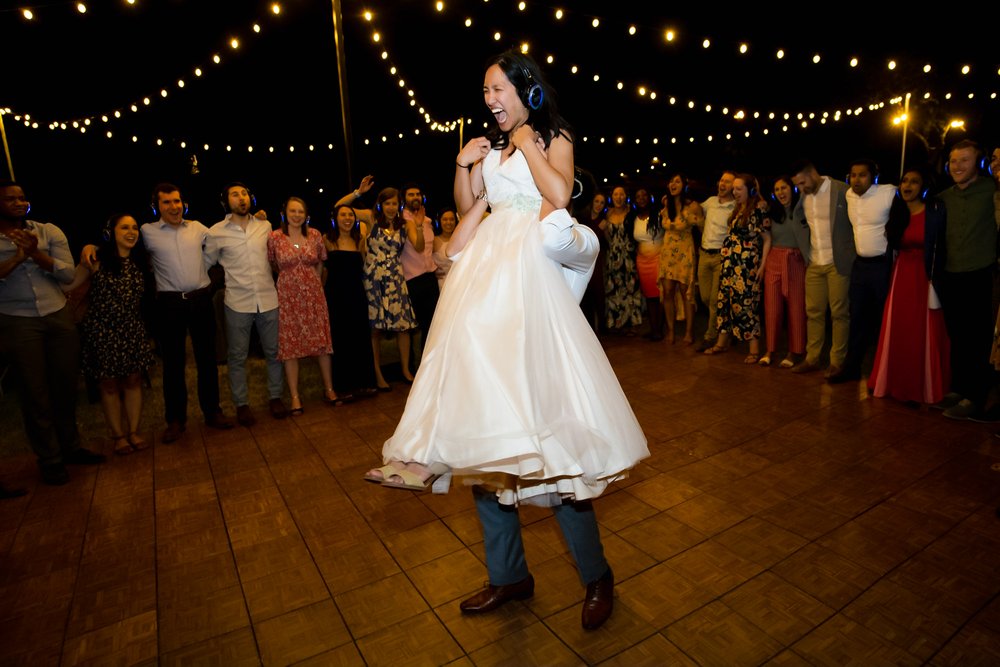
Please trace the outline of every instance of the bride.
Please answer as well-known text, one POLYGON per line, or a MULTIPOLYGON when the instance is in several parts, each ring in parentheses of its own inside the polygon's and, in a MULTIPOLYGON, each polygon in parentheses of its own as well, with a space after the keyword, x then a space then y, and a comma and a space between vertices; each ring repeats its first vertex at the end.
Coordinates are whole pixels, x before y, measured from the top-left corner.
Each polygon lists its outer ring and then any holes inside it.
POLYGON ((383 449, 384 467, 370 471, 365 478, 392 487, 424 489, 435 476, 448 469, 490 485, 505 505, 531 498, 553 505, 563 498, 580 499, 594 498, 648 453, 645 440, 603 350, 580 311, 570 285, 585 287, 596 256, 597 240, 589 230, 574 223, 565 210, 573 187, 573 146, 569 126, 556 109, 554 97, 533 60, 515 51, 491 59, 484 79, 484 99, 497 124, 489 136, 472 139, 457 156, 454 195, 460 210, 465 212, 445 251, 455 262, 434 320, 421 366, 398 427, 383 449), (484 218, 487 203, 493 212, 484 218))

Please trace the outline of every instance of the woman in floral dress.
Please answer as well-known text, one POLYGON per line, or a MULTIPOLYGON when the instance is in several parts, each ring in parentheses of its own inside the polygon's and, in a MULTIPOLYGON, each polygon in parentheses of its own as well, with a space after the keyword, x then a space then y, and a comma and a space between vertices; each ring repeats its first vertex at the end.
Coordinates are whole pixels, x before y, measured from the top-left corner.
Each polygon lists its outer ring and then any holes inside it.
POLYGON ((692 333, 694 306, 695 264, 694 244, 691 229, 703 223, 704 216, 701 206, 687 195, 688 180, 681 174, 677 173, 672 176, 668 183, 668 195, 664 198, 665 203, 660 212, 664 234, 660 263, 660 279, 668 342, 673 345, 678 302, 682 304, 686 328, 683 340, 688 346, 694 341, 692 333), (675 301, 675 294, 680 296, 675 301))
POLYGON ((605 307, 607 328, 615 330, 627 329, 630 331, 642 322, 642 297, 639 290, 638 277, 636 269, 632 231, 626 223, 630 207, 626 191, 620 186, 613 189, 611 199, 612 205, 601 225, 608 242, 608 247, 604 274, 606 292, 605 307))
POLYGON ((758 311, 764 267, 771 243, 767 203, 760 195, 756 179, 748 174, 742 173, 735 176, 733 188, 735 207, 729 221, 729 233, 721 249, 721 266, 717 318, 719 337, 715 346, 706 350, 704 354, 715 354, 727 350, 730 334, 738 340, 749 340, 749 353, 743 363, 756 364, 760 357, 760 320, 758 311))
MULTIPOLYGON (((398 191, 394 188, 385 188, 378 194, 372 215, 373 227, 367 239, 365 263, 365 286, 369 303, 369 319, 372 329, 372 342, 377 386, 383 390, 389 387, 381 372, 380 357, 381 338, 386 331, 395 331, 401 360, 409 359, 410 345, 410 333, 418 324, 410 300, 401 264, 401 255, 404 243, 408 240, 418 252, 423 252, 424 238, 422 233, 418 234, 414 221, 404 222, 400 213, 398 191)), ((413 379, 405 362, 401 364, 404 380, 411 383, 413 379)))
POLYGON ((324 385, 324 401, 333 404, 343 403, 332 387, 331 358, 332 348, 328 313, 320 276, 327 253, 320 232, 308 227, 308 215, 305 202, 297 197, 290 197, 283 207, 281 229, 273 231, 268 241, 268 259, 278 272, 277 288, 279 305, 279 334, 278 357, 284 364, 286 379, 291 395, 291 415, 303 414, 303 406, 298 391, 299 358, 316 357, 324 385))

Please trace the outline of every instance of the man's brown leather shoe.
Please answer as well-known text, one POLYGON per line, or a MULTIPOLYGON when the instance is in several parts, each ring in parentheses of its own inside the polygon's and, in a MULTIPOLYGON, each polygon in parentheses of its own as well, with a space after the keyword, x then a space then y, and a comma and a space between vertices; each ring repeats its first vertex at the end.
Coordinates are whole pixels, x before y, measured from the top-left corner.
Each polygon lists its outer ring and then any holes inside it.
POLYGON ((248 428, 256 424, 256 420, 249 405, 242 405, 237 407, 236 414, 237 420, 240 425, 248 428))
POLYGON ((612 571, 610 567, 605 574, 597 580, 588 584, 582 611, 582 628, 592 630, 599 628, 611 615, 613 608, 613 602, 614 580, 612 571))
POLYGON ((185 424, 182 422, 169 422, 161 438, 162 443, 170 443, 179 439, 185 430, 185 424))
POLYGON ((466 614, 474 614, 492 611, 511 600, 524 600, 533 596, 534 586, 533 578, 530 574, 524 580, 510 585, 496 586, 489 584, 480 592, 464 601, 460 605, 461 611, 466 614))
POLYGON ((226 416, 220 411, 206 418, 205 423, 209 427, 221 430, 225 430, 233 428, 233 422, 230 418, 226 416))

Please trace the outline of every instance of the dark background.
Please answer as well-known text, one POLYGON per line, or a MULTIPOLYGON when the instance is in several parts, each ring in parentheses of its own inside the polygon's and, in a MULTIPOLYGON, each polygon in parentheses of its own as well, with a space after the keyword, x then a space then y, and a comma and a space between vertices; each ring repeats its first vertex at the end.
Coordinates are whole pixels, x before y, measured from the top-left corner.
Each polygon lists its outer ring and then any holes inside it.
POLYGON ((678 168, 693 177, 697 196, 711 195, 721 167, 751 171, 765 181, 802 156, 813 159, 824 173, 842 177, 851 158, 870 155, 881 164, 884 183, 898 177, 902 131, 892 126, 889 99, 910 90, 914 96, 906 162, 940 164, 940 146, 968 135, 991 147, 1000 140, 995 92, 1000 90, 993 21, 982 8, 948 6, 931 18, 910 5, 884 9, 858 5, 707 5, 697 8, 652 2, 566 2, 564 19, 554 19, 555 3, 529 2, 523 12, 510 0, 447 2, 439 13, 432 2, 344 1, 343 12, 353 155, 350 180, 342 131, 331 4, 323 0, 287 0, 276 17, 267 2, 171 0, 105 0, 80 16, 73 3, 55 2, 35 7, 35 21, 27 22, 16 9, 0 9, 0 32, 7 55, 0 105, 41 125, 32 130, 9 114, 4 116, 15 172, 33 203, 31 218, 59 223, 77 246, 94 238, 108 214, 122 209, 149 221, 148 194, 158 180, 175 181, 185 189, 193 218, 211 224, 223 216, 218 193, 227 180, 247 181, 274 221, 283 198, 296 193, 310 202, 314 222, 322 227, 330 202, 354 188, 363 174, 374 173, 377 188, 415 180, 424 185, 432 212, 449 203, 458 132, 434 132, 408 103, 407 88, 434 119, 471 118, 464 139, 480 134, 489 116, 480 94, 486 58, 524 40, 559 94, 560 109, 577 130, 576 161, 603 183, 645 184, 660 195, 668 172, 678 168), (94 117, 87 131, 47 129, 50 122, 94 117), (820 124, 821 113, 860 107, 865 112, 820 124), (781 113, 816 113, 805 129, 781 113), (952 116, 966 120, 965 130, 944 132, 952 116), (153 103, 134 114, 126 108, 146 95, 153 103), (104 124, 99 116, 121 108, 124 118, 104 124), (658 92, 655 102, 636 93, 639 84, 658 92), (668 25, 678 32, 670 45, 661 36, 668 25), (887 108, 869 113, 867 106, 880 100, 887 108), (227 46, 232 35, 242 42, 237 52, 227 46), (856 69, 846 64, 853 55, 862 61, 856 69), (743 121, 732 118, 738 108, 748 113, 743 121), (367 8, 375 14, 371 24, 361 16, 367 8), (380 45, 372 42, 373 29, 383 35, 380 45), (969 76, 959 74, 963 63, 973 67, 969 76))

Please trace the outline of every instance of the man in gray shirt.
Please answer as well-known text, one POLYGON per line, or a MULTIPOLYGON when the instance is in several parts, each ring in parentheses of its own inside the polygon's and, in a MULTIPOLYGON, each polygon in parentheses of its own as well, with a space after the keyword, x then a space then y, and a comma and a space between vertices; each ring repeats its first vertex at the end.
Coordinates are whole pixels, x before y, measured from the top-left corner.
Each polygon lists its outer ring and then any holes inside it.
POLYGON ((72 282, 75 268, 66 237, 56 225, 28 220, 29 203, 22 188, 16 182, 0 182, 0 351, 21 378, 22 388, 20 399, 23 419, 30 444, 37 457, 43 483, 54 485, 66 484, 70 479, 65 464, 98 464, 106 458, 81 447, 76 419, 79 342, 74 322, 60 285, 72 282))

